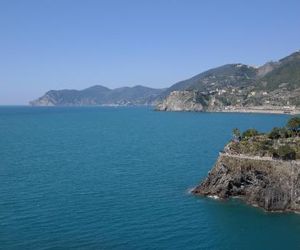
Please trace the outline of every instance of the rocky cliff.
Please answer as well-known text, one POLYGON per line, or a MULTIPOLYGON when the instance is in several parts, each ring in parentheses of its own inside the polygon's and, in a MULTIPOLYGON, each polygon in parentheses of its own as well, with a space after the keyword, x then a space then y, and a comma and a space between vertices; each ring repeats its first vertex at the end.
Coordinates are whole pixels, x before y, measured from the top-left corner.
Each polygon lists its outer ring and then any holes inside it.
POLYGON ((204 107, 200 102, 197 102, 197 100, 200 96, 195 92, 185 91, 173 91, 163 102, 158 105, 157 104, 156 110, 163 111, 203 111, 204 107))
POLYGON ((194 112, 211 111, 216 110, 220 107, 220 103, 215 100, 217 99, 208 94, 204 94, 199 91, 172 91, 171 94, 160 103, 156 106, 156 110, 159 111, 196 111, 194 112))
POLYGON ((237 197, 254 206, 258 206, 269 211, 300 211, 300 117, 295 116, 289 119, 285 127, 280 128, 276 127, 272 129, 269 133, 260 133, 254 129, 249 129, 241 133, 238 128, 233 129, 233 139, 228 143, 220 154, 217 162, 204 181, 192 191, 195 194, 217 197, 223 199, 227 199, 231 197, 237 197))
POLYGON ((237 197, 254 206, 257 206, 269 211, 300 211, 300 161, 288 161, 276 160, 266 157, 245 157, 225 154, 221 154, 218 159, 214 167, 209 173, 208 177, 198 186, 192 191, 194 194, 217 197, 223 199, 227 199, 231 197, 237 197))

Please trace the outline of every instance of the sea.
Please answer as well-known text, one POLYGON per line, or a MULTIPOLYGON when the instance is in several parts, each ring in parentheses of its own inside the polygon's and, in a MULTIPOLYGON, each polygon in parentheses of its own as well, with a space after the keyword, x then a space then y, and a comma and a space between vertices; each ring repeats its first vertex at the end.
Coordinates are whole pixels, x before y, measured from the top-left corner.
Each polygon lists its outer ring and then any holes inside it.
POLYGON ((293 213, 271 213, 247 205, 237 200, 222 201, 192 195, 189 191, 205 178, 217 159, 219 152, 231 138, 232 129, 236 127, 240 129, 255 128, 263 132, 270 130, 273 126, 283 126, 288 119, 289 115, 221 113, 156 112, 152 108, 138 107, 41 107, 1 106, 0 111, 0 249, 255 249, 300 249, 300 215, 293 213))

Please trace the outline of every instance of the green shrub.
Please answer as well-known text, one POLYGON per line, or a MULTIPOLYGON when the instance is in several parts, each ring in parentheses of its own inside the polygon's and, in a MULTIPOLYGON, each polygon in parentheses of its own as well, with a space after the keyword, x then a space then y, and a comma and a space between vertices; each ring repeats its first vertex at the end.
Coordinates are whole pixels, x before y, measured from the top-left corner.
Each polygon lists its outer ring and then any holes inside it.
POLYGON ((277 127, 273 128, 271 132, 268 135, 269 138, 272 139, 286 138, 290 137, 290 132, 289 130, 285 128, 280 128, 277 127))
POLYGON ((255 129, 249 129, 245 131, 244 131, 242 135, 242 138, 246 139, 249 138, 259 135, 259 132, 255 129))
POLYGON ((269 134, 268 137, 271 139, 279 139, 281 137, 280 134, 280 128, 276 127, 275 126, 269 134))
POLYGON ((296 132, 299 130, 300 130, 300 117, 294 117, 290 119, 287 123, 287 128, 288 128, 293 131, 296 132))
POLYGON ((282 145, 284 146, 280 146, 277 150, 274 150, 273 155, 273 157, 277 159, 288 160, 295 160, 296 158, 296 153, 294 149, 293 149, 288 145, 282 145))

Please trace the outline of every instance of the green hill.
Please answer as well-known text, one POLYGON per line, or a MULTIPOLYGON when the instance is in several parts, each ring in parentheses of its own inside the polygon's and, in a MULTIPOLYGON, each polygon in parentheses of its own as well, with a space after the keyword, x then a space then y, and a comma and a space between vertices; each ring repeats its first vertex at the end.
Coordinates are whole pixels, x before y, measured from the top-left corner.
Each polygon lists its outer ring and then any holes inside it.
POLYGON ((162 94, 163 100, 157 107, 158 110, 179 110, 178 105, 184 110, 188 110, 191 107, 198 107, 197 99, 207 99, 207 105, 204 105, 202 110, 207 110, 212 111, 216 110, 220 111, 225 110, 240 110, 251 107, 265 107, 268 109, 283 107, 290 109, 295 109, 295 106, 300 108, 300 52, 296 52, 276 62, 269 62, 260 67, 254 67, 242 64, 229 64, 206 71, 191 78, 174 84, 162 94), (169 95, 174 91, 185 91, 184 94, 177 94, 169 95), (191 96, 196 96, 199 98, 190 99, 191 96), (194 92, 189 95, 186 91, 194 92))
POLYGON ((176 83, 166 90, 163 94, 166 96, 173 91, 178 90, 190 90, 209 91, 224 87, 233 86, 247 86, 254 83, 257 75, 257 69, 253 67, 247 65, 241 64, 228 64, 220 67, 214 68, 199 74, 189 79, 176 83))
POLYGON ((258 87, 266 90, 271 91, 280 88, 287 88, 288 90, 292 90, 300 88, 300 52, 296 52, 282 59, 278 62, 272 71, 271 71, 258 81, 258 87))
POLYGON ((34 106, 74 106, 97 105, 148 105, 153 103, 161 93, 162 93, 163 89, 155 89, 142 86, 126 87, 111 89, 98 85, 82 90, 53 90, 49 91, 41 97, 29 103, 34 106))

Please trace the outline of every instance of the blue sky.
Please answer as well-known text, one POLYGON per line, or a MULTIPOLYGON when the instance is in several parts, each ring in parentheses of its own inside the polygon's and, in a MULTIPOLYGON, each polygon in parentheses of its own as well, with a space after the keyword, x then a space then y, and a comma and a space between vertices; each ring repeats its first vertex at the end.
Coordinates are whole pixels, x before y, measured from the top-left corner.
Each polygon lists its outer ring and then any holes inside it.
POLYGON ((237 0, 123 0, 18 0, 0 0, 0 104, 25 104, 30 100, 42 95, 46 90, 69 88, 82 89, 98 83, 109 87, 132 86, 140 84, 153 87, 166 87, 180 80, 186 79, 207 69, 228 63, 239 62, 254 65, 259 65, 271 60, 276 60, 300 49, 300 0, 287 0, 283 1, 269 0, 243 1, 237 0))

